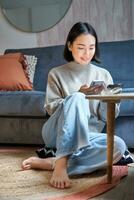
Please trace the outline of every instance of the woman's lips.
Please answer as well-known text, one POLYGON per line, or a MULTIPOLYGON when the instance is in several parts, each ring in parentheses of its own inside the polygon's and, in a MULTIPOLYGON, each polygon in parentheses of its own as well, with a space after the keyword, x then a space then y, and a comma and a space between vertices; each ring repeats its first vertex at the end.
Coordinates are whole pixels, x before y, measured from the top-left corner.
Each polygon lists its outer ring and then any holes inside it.
POLYGON ((85 58, 81 58, 81 60, 85 62, 89 62, 91 60, 88 58, 89 59, 85 58))

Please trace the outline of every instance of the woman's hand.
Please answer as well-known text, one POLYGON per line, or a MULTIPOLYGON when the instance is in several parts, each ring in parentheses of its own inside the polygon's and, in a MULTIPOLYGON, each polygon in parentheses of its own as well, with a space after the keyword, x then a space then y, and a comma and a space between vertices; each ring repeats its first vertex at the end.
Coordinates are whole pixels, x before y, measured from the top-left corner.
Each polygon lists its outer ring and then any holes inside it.
POLYGON ((86 85, 82 85, 79 90, 79 92, 84 93, 86 95, 87 95, 90 94, 88 95, 93 94, 100 94, 101 92, 104 88, 104 86, 102 85, 89 86, 85 84, 86 85))

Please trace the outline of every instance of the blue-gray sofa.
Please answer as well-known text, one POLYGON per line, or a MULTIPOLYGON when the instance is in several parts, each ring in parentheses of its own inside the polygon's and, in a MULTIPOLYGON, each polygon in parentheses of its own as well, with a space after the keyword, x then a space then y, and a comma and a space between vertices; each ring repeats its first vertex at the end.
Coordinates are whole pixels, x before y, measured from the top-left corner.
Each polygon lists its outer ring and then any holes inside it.
MULTIPOLYGON (((66 62, 63 57, 63 53, 64 45, 59 46, 43 47, 38 48, 20 49, 9 49, 4 52, 6 53, 21 52, 28 55, 35 55, 38 59, 33 83, 34 87, 34 91, 26 91, 4 92, 0 91, 0 143, 19 144, 42 144, 43 142, 41 135, 41 131, 43 124, 48 118, 46 113, 43 108, 44 104, 46 84, 47 80, 48 71, 53 67, 64 64, 66 62)), ((124 88, 134 88, 134 40, 128 40, 130 41, 106 42, 100 43, 101 57, 101 61, 103 61, 99 65, 109 70, 113 77, 115 83, 122 83, 124 88)), ((119 117, 116 120, 116 128, 115 133, 124 139, 127 144, 129 148, 134 148, 134 100, 128 100, 121 103, 121 108, 119 117)))

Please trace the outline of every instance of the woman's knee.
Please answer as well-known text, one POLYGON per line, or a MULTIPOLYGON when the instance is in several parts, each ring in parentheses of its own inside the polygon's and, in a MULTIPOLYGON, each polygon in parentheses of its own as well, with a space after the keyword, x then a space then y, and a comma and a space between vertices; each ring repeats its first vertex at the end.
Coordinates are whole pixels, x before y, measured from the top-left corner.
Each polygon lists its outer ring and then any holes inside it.
POLYGON ((79 99, 85 99, 85 94, 80 92, 75 92, 70 95, 66 97, 68 98, 66 99, 70 98, 78 100, 79 99))
POLYGON ((117 136, 114 136, 114 152, 117 153, 115 152, 120 152, 121 154, 122 155, 123 155, 126 149, 126 145, 124 141, 124 140, 117 136))
POLYGON ((76 92, 66 97, 64 103, 62 104, 66 105, 67 103, 67 105, 71 104, 73 106, 77 107, 78 106, 80 108, 82 106, 84 110, 84 104, 87 108, 87 105, 89 108, 89 101, 85 98, 85 94, 84 94, 80 92, 76 92))

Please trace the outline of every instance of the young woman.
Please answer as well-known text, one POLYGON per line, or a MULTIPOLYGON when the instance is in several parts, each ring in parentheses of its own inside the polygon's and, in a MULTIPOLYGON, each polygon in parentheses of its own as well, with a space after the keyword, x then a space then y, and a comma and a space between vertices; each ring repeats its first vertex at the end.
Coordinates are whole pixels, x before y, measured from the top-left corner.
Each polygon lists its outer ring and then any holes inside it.
MULTIPOLYGON (((103 88, 103 85, 99 86, 90 86, 91 82, 95 80, 99 80, 104 81, 106 86, 113 83, 112 77, 108 71, 104 69, 91 64, 91 61, 99 61, 99 56, 98 41, 96 33, 92 26, 87 23, 78 22, 73 26, 68 35, 64 51, 64 56, 68 63, 62 66, 56 67, 51 70, 48 75, 48 80, 46 93, 45 108, 50 117, 43 127, 42 134, 44 141, 47 147, 57 148, 56 157, 54 157, 43 159, 36 157, 29 158, 23 161, 22 166, 23 170, 34 168, 38 168, 48 170, 52 170, 53 172, 50 182, 53 187, 60 188, 67 188, 71 186, 71 182, 69 178, 70 175, 89 173, 99 169, 105 168, 107 164, 106 152, 107 148, 107 137, 105 133, 101 133, 104 127, 106 119, 106 107, 105 103, 95 100, 87 100, 85 97, 86 94, 97 94, 101 92, 103 88)), ((126 146, 123 140, 115 135, 114 140, 114 147, 113 162, 115 163, 120 160, 126 150, 126 146)), ((118 115, 119 105, 116 105, 116 116, 118 115)))

